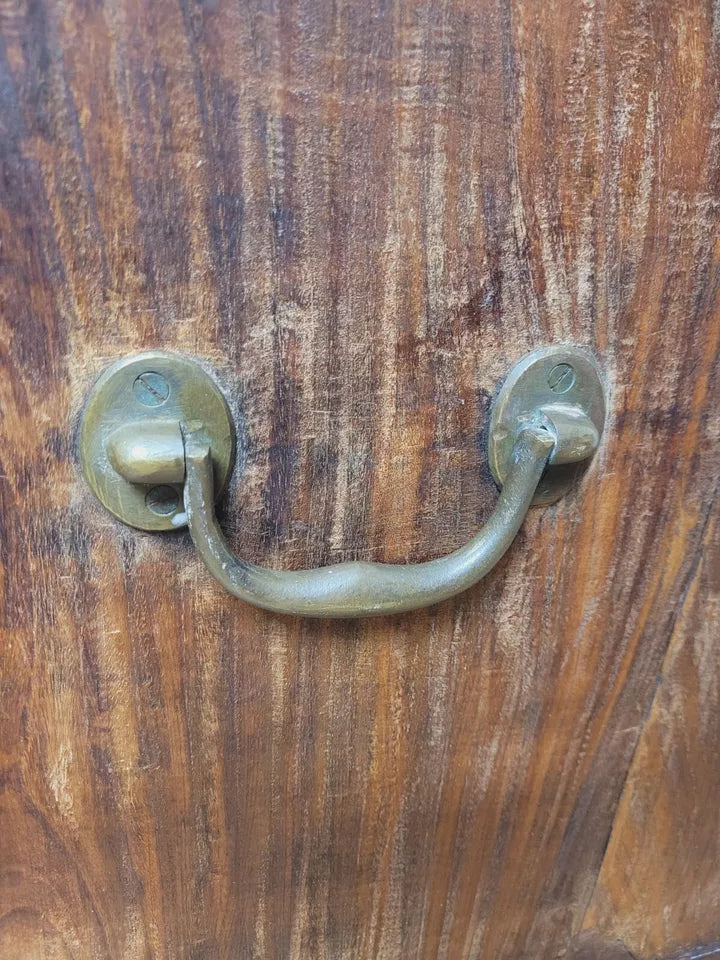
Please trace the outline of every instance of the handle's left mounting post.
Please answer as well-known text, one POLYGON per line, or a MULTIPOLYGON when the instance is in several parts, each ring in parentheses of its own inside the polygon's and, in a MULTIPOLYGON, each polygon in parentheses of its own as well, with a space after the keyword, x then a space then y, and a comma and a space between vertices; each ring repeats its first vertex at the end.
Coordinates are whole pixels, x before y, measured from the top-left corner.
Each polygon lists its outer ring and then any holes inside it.
POLYGON ((90 393, 83 415, 80 437, 80 458, 86 479, 101 503, 118 519, 140 529, 156 531, 176 529, 187 523, 183 500, 184 460, 181 424, 197 428, 201 423, 211 447, 217 496, 222 493, 231 473, 235 457, 235 432, 228 404, 215 381, 198 362, 187 357, 160 351, 150 351, 121 359, 103 372, 90 393))

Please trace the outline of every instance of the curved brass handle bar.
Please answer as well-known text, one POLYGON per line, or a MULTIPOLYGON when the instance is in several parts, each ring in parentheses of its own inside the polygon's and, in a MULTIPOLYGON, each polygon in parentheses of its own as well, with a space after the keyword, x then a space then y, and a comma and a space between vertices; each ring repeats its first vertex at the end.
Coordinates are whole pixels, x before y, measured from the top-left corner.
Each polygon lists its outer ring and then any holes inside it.
POLYGON ((523 521, 557 439, 546 427, 531 425, 519 432, 512 454, 512 464, 493 512, 480 532, 464 546, 444 557, 417 564, 389 564, 357 561, 300 571, 280 571, 263 568, 238 558, 229 550, 214 513, 215 490, 210 446, 200 433, 185 433, 185 467, 184 500, 191 536, 207 568, 230 593, 256 606, 280 613, 317 617, 349 618, 397 613, 427 606, 448 598, 468 588, 491 570, 510 546, 523 521))

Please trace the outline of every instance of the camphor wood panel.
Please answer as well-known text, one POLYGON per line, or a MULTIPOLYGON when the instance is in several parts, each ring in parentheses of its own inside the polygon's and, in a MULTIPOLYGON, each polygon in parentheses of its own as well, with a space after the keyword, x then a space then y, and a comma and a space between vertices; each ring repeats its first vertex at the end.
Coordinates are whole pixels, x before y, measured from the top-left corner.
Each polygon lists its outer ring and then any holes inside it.
MULTIPOLYGON (((720 936, 720 916, 656 925, 663 883, 645 884, 637 908, 617 837, 637 844, 626 792, 616 833, 610 831, 628 771, 650 825, 637 869, 648 877, 675 821, 653 818, 651 777, 665 812, 676 801, 677 773, 657 756, 666 717, 658 675, 671 662, 686 723, 712 723, 716 654, 693 675, 686 650, 696 617, 709 616, 698 649, 709 651, 718 613, 703 600, 716 582, 700 552, 719 468, 720 213, 719 8, 706 0, 469 0, 411 2, 295 0, 1 0, 0 5, 0 590, 0 958, 232 958, 553 960, 585 925, 651 952, 682 938, 720 936), (74 444, 83 397, 107 362, 140 348, 170 348, 207 360, 232 401, 242 437, 223 522, 235 548, 254 562, 302 567, 345 559, 422 560, 465 542, 496 497, 484 452, 489 406, 503 374, 530 348, 562 339, 593 348, 607 373, 611 404, 603 446, 580 488, 554 508, 533 511, 509 555, 488 579, 463 596, 423 613, 354 623, 305 622, 257 612, 221 592, 201 568, 186 534, 152 536, 124 529, 95 502, 79 474, 74 444)), ((677 899, 718 890, 717 851, 699 828, 688 848, 673 840, 677 899)), ((699 785, 692 823, 717 815, 717 795, 699 785)), ((689 737, 713 747, 708 725, 689 737)))

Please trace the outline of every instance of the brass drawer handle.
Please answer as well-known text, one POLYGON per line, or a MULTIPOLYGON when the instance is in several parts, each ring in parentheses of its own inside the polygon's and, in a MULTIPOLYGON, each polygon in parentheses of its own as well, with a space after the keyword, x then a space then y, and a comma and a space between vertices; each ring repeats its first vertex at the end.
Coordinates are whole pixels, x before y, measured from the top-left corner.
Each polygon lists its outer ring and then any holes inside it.
POLYGON ((127 358, 109 369, 96 384, 86 407, 81 435, 81 457, 87 479, 100 500, 121 520, 146 529, 171 529, 187 524, 196 547, 209 571, 232 594, 252 604, 276 612, 318 617, 357 617, 401 612, 434 604, 468 588, 491 570, 512 543, 532 502, 551 503, 564 493, 574 477, 571 466, 591 457, 597 447, 605 418, 604 394, 596 366, 585 353, 573 347, 549 347, 534 351, 514 368, 494 403, 489 438, 491 468, 502 490, 495 508, 482 530, 463 547, 444 557, 417 564, 350 562, 310 570, 280 571, 263 568, 238 558, 229 550, 215 516, 214 503, 232 467, 234 440, 230 412, 212 378, 191 359, 158 352, 127 358))

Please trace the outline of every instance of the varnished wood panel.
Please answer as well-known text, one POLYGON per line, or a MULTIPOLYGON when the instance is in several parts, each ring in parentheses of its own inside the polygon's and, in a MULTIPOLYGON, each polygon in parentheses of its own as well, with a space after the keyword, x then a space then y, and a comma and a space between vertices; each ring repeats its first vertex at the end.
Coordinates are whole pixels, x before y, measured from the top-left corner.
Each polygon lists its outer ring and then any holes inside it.
POLYGON ((627 773, 693 570, 718 471, 719 12, 708 0, 457 0, 450 2, 263 0, 4 0, 0 4, 0 522, 2 616, 0 723, 0 956, 30 958, 474 958, 551 960, 583 924, 627 773), (496 497, 483 450, 489 405, 503 375, 526 350, 561 339, 593 348, 607 373, 611 403, 604 445, 580 489, 554 508, 533 512, 510 554, 486 581, 457 600, 415 615, 356 623, 309 623, 261 614, 222 594, 202 571, 186 535, 152 536, 123 529, 95 503, 78 473, 74 438, 82 400, 94 378, 111 359, 148 346, 180 350, 207 360, 232 399, 243 442, 223 521, 235 548, 254 561, 298 567, 351 558, 417 561, 453 548, 474 532, 496 497))
MULTIPOLYGON (((587 926, 623 939, 636 958, 653 958, 664 951, 720 940, 720 811, 717 799, 720 794, 720 628, 720 522, 717 508, 706 528, 699 561, 680 610, 649 717, 643 729, 622 796, 610 842, 586 919, 587 926)), ((694 956, 706 956, 704 950, 693 950, 694 956)))

